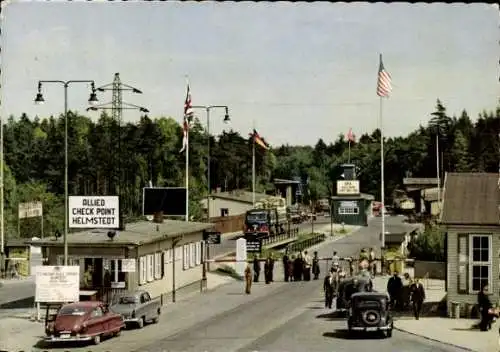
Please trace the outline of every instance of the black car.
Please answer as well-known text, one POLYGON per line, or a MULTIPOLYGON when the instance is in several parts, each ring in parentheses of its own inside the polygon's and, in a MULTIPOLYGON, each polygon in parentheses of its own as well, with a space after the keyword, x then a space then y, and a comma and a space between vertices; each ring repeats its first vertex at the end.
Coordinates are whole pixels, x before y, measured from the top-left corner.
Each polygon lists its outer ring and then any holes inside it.
POLYGON ((349 308, 352 295, 359 292, 371 292, 373 289, 373 285, 371 279, 365 277, 359 276, 355 276, 357 277, 348 278, 340 281, 338 289, 336 304, 336 310, 344 310, 349 308))
POLYGON ((389 299, 386 293, 370 292, 360 292, 352 295, 350 309, 349 309, 347 322, 349 332, 382 332, 384 336, 389 338, 392 337, 393 323, 393 319, 389 307, 389 299))

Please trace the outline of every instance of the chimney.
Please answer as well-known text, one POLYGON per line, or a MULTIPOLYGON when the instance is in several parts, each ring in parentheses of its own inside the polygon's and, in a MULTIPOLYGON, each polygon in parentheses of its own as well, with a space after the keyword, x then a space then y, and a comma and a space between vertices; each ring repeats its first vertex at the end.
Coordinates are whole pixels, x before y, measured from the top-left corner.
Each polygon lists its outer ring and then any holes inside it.
POLYGON ((164 218, 163 216, 163 212, 161 211, 162 212, 158 212, 154 213, 154 215, 153 222, 158 224, 163 223, 164 218))

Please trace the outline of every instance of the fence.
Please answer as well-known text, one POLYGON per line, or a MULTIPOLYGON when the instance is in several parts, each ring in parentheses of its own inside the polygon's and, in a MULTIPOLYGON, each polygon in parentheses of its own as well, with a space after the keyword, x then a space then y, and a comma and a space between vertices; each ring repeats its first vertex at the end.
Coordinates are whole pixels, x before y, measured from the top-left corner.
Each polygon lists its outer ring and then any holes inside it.
POLYGON ((276 243, 294 239, 298 236, 299 232, 299 228, 293 228, 288 231, 288 232, 280 234, 274 234, 262 239, 262 245, 265 246, 276 243))
POLYGON ((287 249, 290 253, 294 253, 301 252, 305 249, 313 246, 324 241, 327 235, 323 234, 316 234, 312 236, 311 237, 302 239, 290 244, 287 249))
POLYGON ((217 217, 210 218, 210 222, 215 224, 215 231, 222 233, 228 233, 242 231, 244 225, 245 215, 241 213, 241 215, 217 217))

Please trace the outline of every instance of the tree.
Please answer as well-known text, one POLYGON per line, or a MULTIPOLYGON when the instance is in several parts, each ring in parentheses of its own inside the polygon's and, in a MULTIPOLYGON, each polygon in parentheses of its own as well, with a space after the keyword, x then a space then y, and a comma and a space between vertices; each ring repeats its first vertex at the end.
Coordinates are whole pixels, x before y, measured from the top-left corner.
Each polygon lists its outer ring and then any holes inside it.
POLYGON ((454 143, 452 149, 452 154, 454 162, 454 171, 459 172, 466 172, 471 170, 471 161, 469 155, 468 149, 469 149, 468 143, 462 132, 460 130, 456 130, 454 138, 454 143))

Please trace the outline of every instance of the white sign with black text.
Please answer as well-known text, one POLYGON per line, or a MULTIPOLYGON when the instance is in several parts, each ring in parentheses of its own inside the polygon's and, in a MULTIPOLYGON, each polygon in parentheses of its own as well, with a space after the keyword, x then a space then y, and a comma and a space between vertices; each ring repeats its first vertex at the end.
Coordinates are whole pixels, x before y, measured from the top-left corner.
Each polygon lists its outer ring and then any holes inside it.
POLYGON ((19 203, 18 208, 18 215, 19 219, 30 218, 35 217, 39 217, 43 215, 43 209, 42 202, 38 201, 32 201, 34 202, 19 203))
POLYGON ((35 269, 35 301, 38 302, 48 303, 69 302, 79 302, 80 266, 37 266, 35 269))
POLYGON ((115 229, 119 227, 119 196, 69 196, 69 228, 110 228, 115 229))
POLYGON ((338 180, 337 183, 337 195, 356 195, 360 194, 360 187, 359 180, 338 180))
POLYGON ((136 272, 136 259, 123 259, 121 260, 122 264, 122 272, 136 272))

